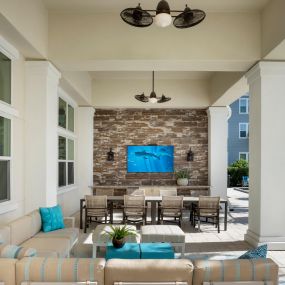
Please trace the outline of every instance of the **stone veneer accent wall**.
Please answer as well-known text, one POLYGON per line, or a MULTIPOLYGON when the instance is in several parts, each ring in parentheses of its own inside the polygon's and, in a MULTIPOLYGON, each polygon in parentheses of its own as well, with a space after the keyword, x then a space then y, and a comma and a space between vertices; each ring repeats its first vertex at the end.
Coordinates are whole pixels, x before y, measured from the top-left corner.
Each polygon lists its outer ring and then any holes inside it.
POLYGON ((96 109, 94 120, 94 168, 93 175, 94 185, 176 185, 175 175, 167 173, 127 173, 126 156, 126 145, 147 145, 151 144, 164 145, 174 145, 174 165, 175 169, 190 167, 191 178, 190 185, 208 185, 208 121, 206 109, 114 109, 110 110, 100 109, 96 109), (186 154, 191 146, 195 156, 193 162, 186 161, 186 154), (107 153, 112 146, 115 156, 115 161, 111 162, 107 160, 107 153))

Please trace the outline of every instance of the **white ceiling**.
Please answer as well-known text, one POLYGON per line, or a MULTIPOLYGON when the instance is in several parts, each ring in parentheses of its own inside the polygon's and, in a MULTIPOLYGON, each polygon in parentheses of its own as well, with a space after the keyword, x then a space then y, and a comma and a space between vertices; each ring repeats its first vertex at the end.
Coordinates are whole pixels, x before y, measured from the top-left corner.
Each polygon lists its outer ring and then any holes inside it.
MULTIPOLYGON (((95 71, 93 72, 89 72, 91 76, 92 79, 126 79, 130 80, 141 79, 147 79, 151 80, 152 76, 152 72, 151 71, 145 72, 147 71, 95 71)), ((186 72, 180 71, 158 71, 160 72, 155 72, 155 79, 165 79, 180 80, 184 79, 195 80, 206 80, 210 78, 212 74, 211 72, 196 72, 184 71, 186 72)))
MULTIPOLYGON (((46 5, 48 9, 52 10, 61 11, 81 12, 110 13, 119 13, 122 9, 130 7, 135 7, 139 1, 143 9, 155 9, 157 4, 159 0, 156 1, 152 0, 126 0, 122 1, 116 0, 43 0, 46 5)), ((192 8, 201 9, 207 11, 213 11, 232 12, 257 11, 262 9, 270 0, 190 0, 168 0, 171 9, 179 10, 183 10, 186 4, 192 8)))

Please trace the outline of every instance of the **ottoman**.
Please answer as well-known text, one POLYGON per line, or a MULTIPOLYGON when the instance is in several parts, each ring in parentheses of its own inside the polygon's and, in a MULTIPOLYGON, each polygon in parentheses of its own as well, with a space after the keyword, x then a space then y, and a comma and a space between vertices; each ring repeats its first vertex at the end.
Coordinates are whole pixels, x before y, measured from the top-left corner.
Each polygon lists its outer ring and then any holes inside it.
POLYGON ((172 245, 169 243, 141 243, 140 246, 141 255, 140 258, 143 259, 175 259, 174 252, 172 245))
MULTIPOLYGON (((106 247, 108 243, 112 242, 111 241, 109 237, 105 233, 105 231, 109 231, 111 230, 110 225, 102 224, 98 224, 92 234, 93 250, 93 258, 96 258, 97 256, 97 247, 106 247)), ((137 243, 139 242, 139 236, 130 236, 126 238, 126 242, 137 243)), ((136 231, 136 227, 134 226, 128 226, 131 230, 136 231)), ((119 227, 124 225, 112 225, 115 227, 119 227)))
POLYGON ((142 226, 141 231, 141 241, 142 243, 163 242, 170 243, 175 247, 180 247, 181 249, 181 257, 183 257, 185 252, 185 234, 179 226, 175 225, 145 225, 147 226, 142 226))
POLYGON ((140 248, 140 244, 136 243, 125 243, 125 245, 121 248, 115 248, 110 242, 107 246, 106 253, 106 260, 107 260, 115 258, 124 259, 140 259, 141 255, 140 248))

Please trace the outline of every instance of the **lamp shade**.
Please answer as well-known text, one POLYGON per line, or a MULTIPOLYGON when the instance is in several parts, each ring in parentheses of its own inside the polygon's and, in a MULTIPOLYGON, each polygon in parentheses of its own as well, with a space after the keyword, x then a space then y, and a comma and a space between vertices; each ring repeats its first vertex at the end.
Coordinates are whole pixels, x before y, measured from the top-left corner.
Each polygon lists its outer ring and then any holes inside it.
POLYGON ((156 15, 154 19, 155 24, 159 27, 162 27, 163 28, 168 26, 171 25, 172 21, 172 18, 170 14, 166 13, 160 13, 156 15))

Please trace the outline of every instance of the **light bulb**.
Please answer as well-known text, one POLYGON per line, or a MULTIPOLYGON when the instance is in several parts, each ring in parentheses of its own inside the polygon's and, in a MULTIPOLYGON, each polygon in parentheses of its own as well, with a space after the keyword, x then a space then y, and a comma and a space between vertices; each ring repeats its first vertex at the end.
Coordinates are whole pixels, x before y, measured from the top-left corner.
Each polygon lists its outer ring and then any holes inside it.
POLYGON ((149 102, 153 104, 157 103, 157 101, 158 101, 156 97, 150 97, 149 100, 149 102))
POLYGON ((154 19, 155 24, 159 27, 163 27, 162 28, 169 26, 172 22, 172 18, 170 14, 166 13, 160 13, 156 15, 154 19))

